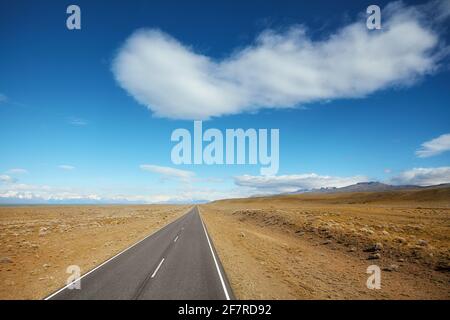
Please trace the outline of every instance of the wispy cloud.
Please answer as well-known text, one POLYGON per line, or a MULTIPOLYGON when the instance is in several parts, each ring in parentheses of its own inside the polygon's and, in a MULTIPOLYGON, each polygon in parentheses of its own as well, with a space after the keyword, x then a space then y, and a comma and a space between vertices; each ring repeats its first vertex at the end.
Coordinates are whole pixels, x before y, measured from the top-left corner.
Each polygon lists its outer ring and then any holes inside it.
POLYGON ((25 105, 22 103, 14 100, 9 96, 5 95, 7 94, 0 93, 0 105, 4 104, 5 105, 16 106, 20 107, 24 107, 25 105))
POLYGON ((436 167, 434 168, 414 168, 410 170, 405 171, 394 177, 389 181, 393 184, 400 185, 412 185, 427 186, 448 183, 450 183, 450 167, 436 167))
POLYGON ((75 168, 74 166, 70 165, 59 165, 58 168, 63 170, 70 171, 74 170, 75 168))
MULTIPOLYGON (((135 193, 122 193, 110 190, 107 191, 91 190, 83 188, 63 187, 58 187, 46 185, 19 183, 17 179, 5 174, 0 174, 0 203, 50 203, 54 202, 61 203, 188 203, 238 197, 249 195, 246 191, 239 188, 221 189, 195 185, 195 182, 206 182, 211 183, 223 180, 208 178, 203 179, 197 178, 193 172, 174 168, 147 164, 144 164, 139 167, 145 171, 153 172, 159 175, 164 179, 173 179, 184 183, 178 187, 171 186, 166 188, 158 187, 147 193, 142 190, 135 193)), ((64 170, 73 170, 75 167, 68 165, 57 166, 64 170)))
POLYGON ((450 133, 446 134, 444 134, 436 138, 429 141, 425 142, 422 144, 420 149, 416 151, 416 155, 421 158, 424 158, 438 155, 442 153, 450 150, 450 133))
POLYGON ((139 166, 141 170, 147 171, 159 174, 165 178, 174 178, 186 182, 190 181, 195 175, 195 173, 191 171, 182 170, 170 167, 160 166, 148 164, 143 164, 139 166))
POLYGON ((5 103, 8 101, 8 97, 5 95, 1 93, 0 94, 0 104, 5 103))
POLYGON ((370 31, 366 28, 365 20, 361 19, 342 28, 322 40, 313 40, 304 26, 292 26, 286 33, 267 30, 261 33, 255 41, 221 61, 195 52, 189 44, 185 45, 160 30, 150 29, 140 30, 131 35, 115 57, 112 68, 115 77, 119 84, 140 103, 148 107, 157 116, 182 119, 202 119, 257 110, 263 108, 288 108, 307 103, 343 98, 358 98, 386 88, 411 85, 424 76, 435 71, 448 50, 441 50, 443 40, 433 24, 441 23, 449 16, 441 12, 445 6, 407 7, 397 1, 383 8, 383 30, 370 31))
POLYGON ((368 177, 363 176, 341 177, 320 175, 313 173, 309 173, 305 174, 284 175, 276 176, 252 176, 248 175, 238 176, 234 178, 235 185, 252 188, 262 193, 275 193, 292 192, 300 190, 306 190, 325 187, 343 187, 360 182, 364 182, 368 181, 368 177))
POLYGON ((14 168, 9 170, 5 173, 12 174, 26 174, 29 172, 25 169, 21 168, 14 168))
POLYGON ((163 192, 154 194, 144 195, 117 195, 111 198, 117 201, 133 201, 145 203, 190 203, 200 201, 211 201, 221 199, 243 197, 245 194, 237 190, 230 190, 224 191, 208 188, 185 188, 181 189, 173 190, 171 192, 163 193, 163 192))
POLYGON ((200 201, 207 201, 228 198, 242 197, 246 194, 238 190, 228 190, 224 191, 208 188, 201 188, 189 186, 183 186, 183 188, 175 189, 165 192, 162 190, 156 193, 144 194, 103 194, 67 188, 53 187, 45 185, 33 185, 18 183, 12 184, 0 184, 0 203, 47 203, 51 202, 74 203, 173 203, 190 203, 200 201))
POLYGON ((84 126, 88 125, 88 121, 84 119, 80 118, 70 118, 69 121, 70 124, 76 126, 84 126))
POLYGON ((0 182, 3 183, 13 183, 17 181, 16 179, 8 175, 3 174, 1 175, 0 176, 0 182))
POLYGON ((9 185, 7 188, 0 188, 0 200, 3 199, 3 202, 11 202, 13 203, 17 201, 24 200, 31 202, 64 201, 88 201, 97 201, 102 200, 100 196, 94 193, 81 193, 69 188, 57 188, 44 185, 32 185, 19 183, 9 185))

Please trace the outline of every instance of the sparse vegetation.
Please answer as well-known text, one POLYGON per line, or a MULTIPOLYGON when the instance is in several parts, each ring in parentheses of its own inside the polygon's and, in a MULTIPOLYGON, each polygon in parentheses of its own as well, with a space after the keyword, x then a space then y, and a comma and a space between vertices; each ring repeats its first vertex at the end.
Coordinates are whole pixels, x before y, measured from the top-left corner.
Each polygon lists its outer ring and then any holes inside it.
POLYGON ((447 287, 450 276, 450 188, 358 193, 307 194, 227 200, 219 201, 202 206, 205 218, 226 268, 240 298, 327 298, 326 291, 333 298, 450 298, 450 293, 447 287), (274 287, 289 284, 283 291, 268 297, 264 294, 260 279, 253 279, 252 289, 246 286, 250 280, 241 274, 234 273, 236 262, 228 262, 231 257, 244 259, 239 270, 264 266, 262 271, 274 287), (364 286, 365 268, 370 264, 376 264, 390 274, 390 287, 385 286, 381 292, 368 291, 364 286), (320 255, 342 262, 342 267, 324 266, 320 255), (335 275, 329 272, 340 273, 347 282, 334 284, 335 275), (246 235, 245 239, 234 236, 233 232, 246 235), (303 290, 311 280, 310 292, 303 290), (351 290, 359 282, 359 290, 351 290), (313 278, 318 278, 315 288, 313 278))
POLYGON ((40 206, 18 207, 0 207, 0 299, 41 299, 65 284, 67 277, 66 268, 70 265, 79 265, 83 274, 145 236, 163 226, 186 212, 189 206, 151 205, 147 206, 40 206))

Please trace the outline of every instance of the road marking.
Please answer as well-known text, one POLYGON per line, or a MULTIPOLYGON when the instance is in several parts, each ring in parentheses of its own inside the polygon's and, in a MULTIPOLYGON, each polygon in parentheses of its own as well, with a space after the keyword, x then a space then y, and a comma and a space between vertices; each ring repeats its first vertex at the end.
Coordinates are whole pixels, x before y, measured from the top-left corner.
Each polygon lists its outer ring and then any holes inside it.
POLYGON ((221 272, 215 255, 210 241, 209 237, 202 219, 201 218, 200 213, 199 216, 208 242, 211 253, 213 257, 218 274, 226 297, 226 300, 230 300, 229 294, 226 287, 223 277, 221 272))
MULTIPOLYGON (((189 211, 174 221, 171 222, 159 229, 150 234, 141 240, 130 246, 104 262, 98 266, 88 272, 84 274, 78 279, 75 281, 80 281, 85 277, 92 273, 106 264, 119 256, 137 245, 145 240, 161 231, 173 223, 185 217, 192 209, 189 209, 189 211)), ((44 298, 44 300, 48 300, 50 299, 61 292, 69 287, 73 283, 68 284, 57 291, 48 296, 48 297, 44 298)))
POLYGON ((178 239, 179 237, 178 234, 174 240, 175 243, 178 239))
POLYGON ((152 275, 151 278, 154 278, 156 274, 160 268, 165 259, 163 258, 152 275))

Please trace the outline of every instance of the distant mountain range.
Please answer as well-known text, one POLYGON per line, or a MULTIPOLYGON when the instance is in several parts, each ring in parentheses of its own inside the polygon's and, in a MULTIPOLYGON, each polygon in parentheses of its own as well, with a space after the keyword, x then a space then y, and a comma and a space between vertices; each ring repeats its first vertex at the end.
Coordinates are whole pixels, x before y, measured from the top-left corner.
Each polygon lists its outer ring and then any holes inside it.
MULTIPOLYGON (((363 182, 339 188, 334 187, 310 189, 308 191, 304 189, 280 194, 283 195, 313 193, 341 193, 372 192, 380 192, 402 190, 419 190, 443 188, 450 188, 450 183, 430 186, 404 185, 391 185, 373 181, 371 182, 363 182)), ((56 200, 26 199, 14 198, 0 198, 0 206, 9 205, 102 205, 113 204, 134 205, 147 204, 142 201, 112 200, 106 199, 102 200, 86 199, 56 200)), ((184 201, 180 201, 170 200, 172 201, 160 202, 156 204, 197 204, 208 203, 208 200, 184 201)), ((263 195, 254 195, 249 198, 269 196, 267 194, 263 195)))
POLYGON ((336 187, 324 188, 305 190, 300 190, 292 192, 286 193, 284 194, 290 194, 313 193, 332 193, 355 192, 381 192, 385 191, 406 190, 412 190, 432 188, 441 188, 450 187, 450 184, 444 184, 424 187, 415 185, 391 185, 373 181, 371 182, 363 182, 343 187, 337 188, 336 187))

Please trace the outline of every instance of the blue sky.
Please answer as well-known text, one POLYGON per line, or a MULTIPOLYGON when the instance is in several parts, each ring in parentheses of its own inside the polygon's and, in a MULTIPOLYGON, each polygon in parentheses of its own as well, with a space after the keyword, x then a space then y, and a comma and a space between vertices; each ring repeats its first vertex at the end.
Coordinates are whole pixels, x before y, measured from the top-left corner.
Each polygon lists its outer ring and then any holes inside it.
POLYGON ((367 31, 365 10, 369 3, 350 1, 248 1, 239 4, 231 1, 75 1, 81 9, 81 30, 67 30, 66 23, 68 1, 2 1, 0 6, 0 195, 2 202, 59 200, 64 202, 89 200, 154 202, 203 200, 343 185, 361 181, 375 180, 389 183, 426 185, 450 182, 450 78, 448 54, 450 1, 393 3, 377 1, 382 10, 382 30, 367 31), (171 160, 171 132, 177 128, 192 129, 195 119, 204 120, 204 128, 280 129, 280 169, 275 177, 261 177, 259 165, 174 165, 171 160))

